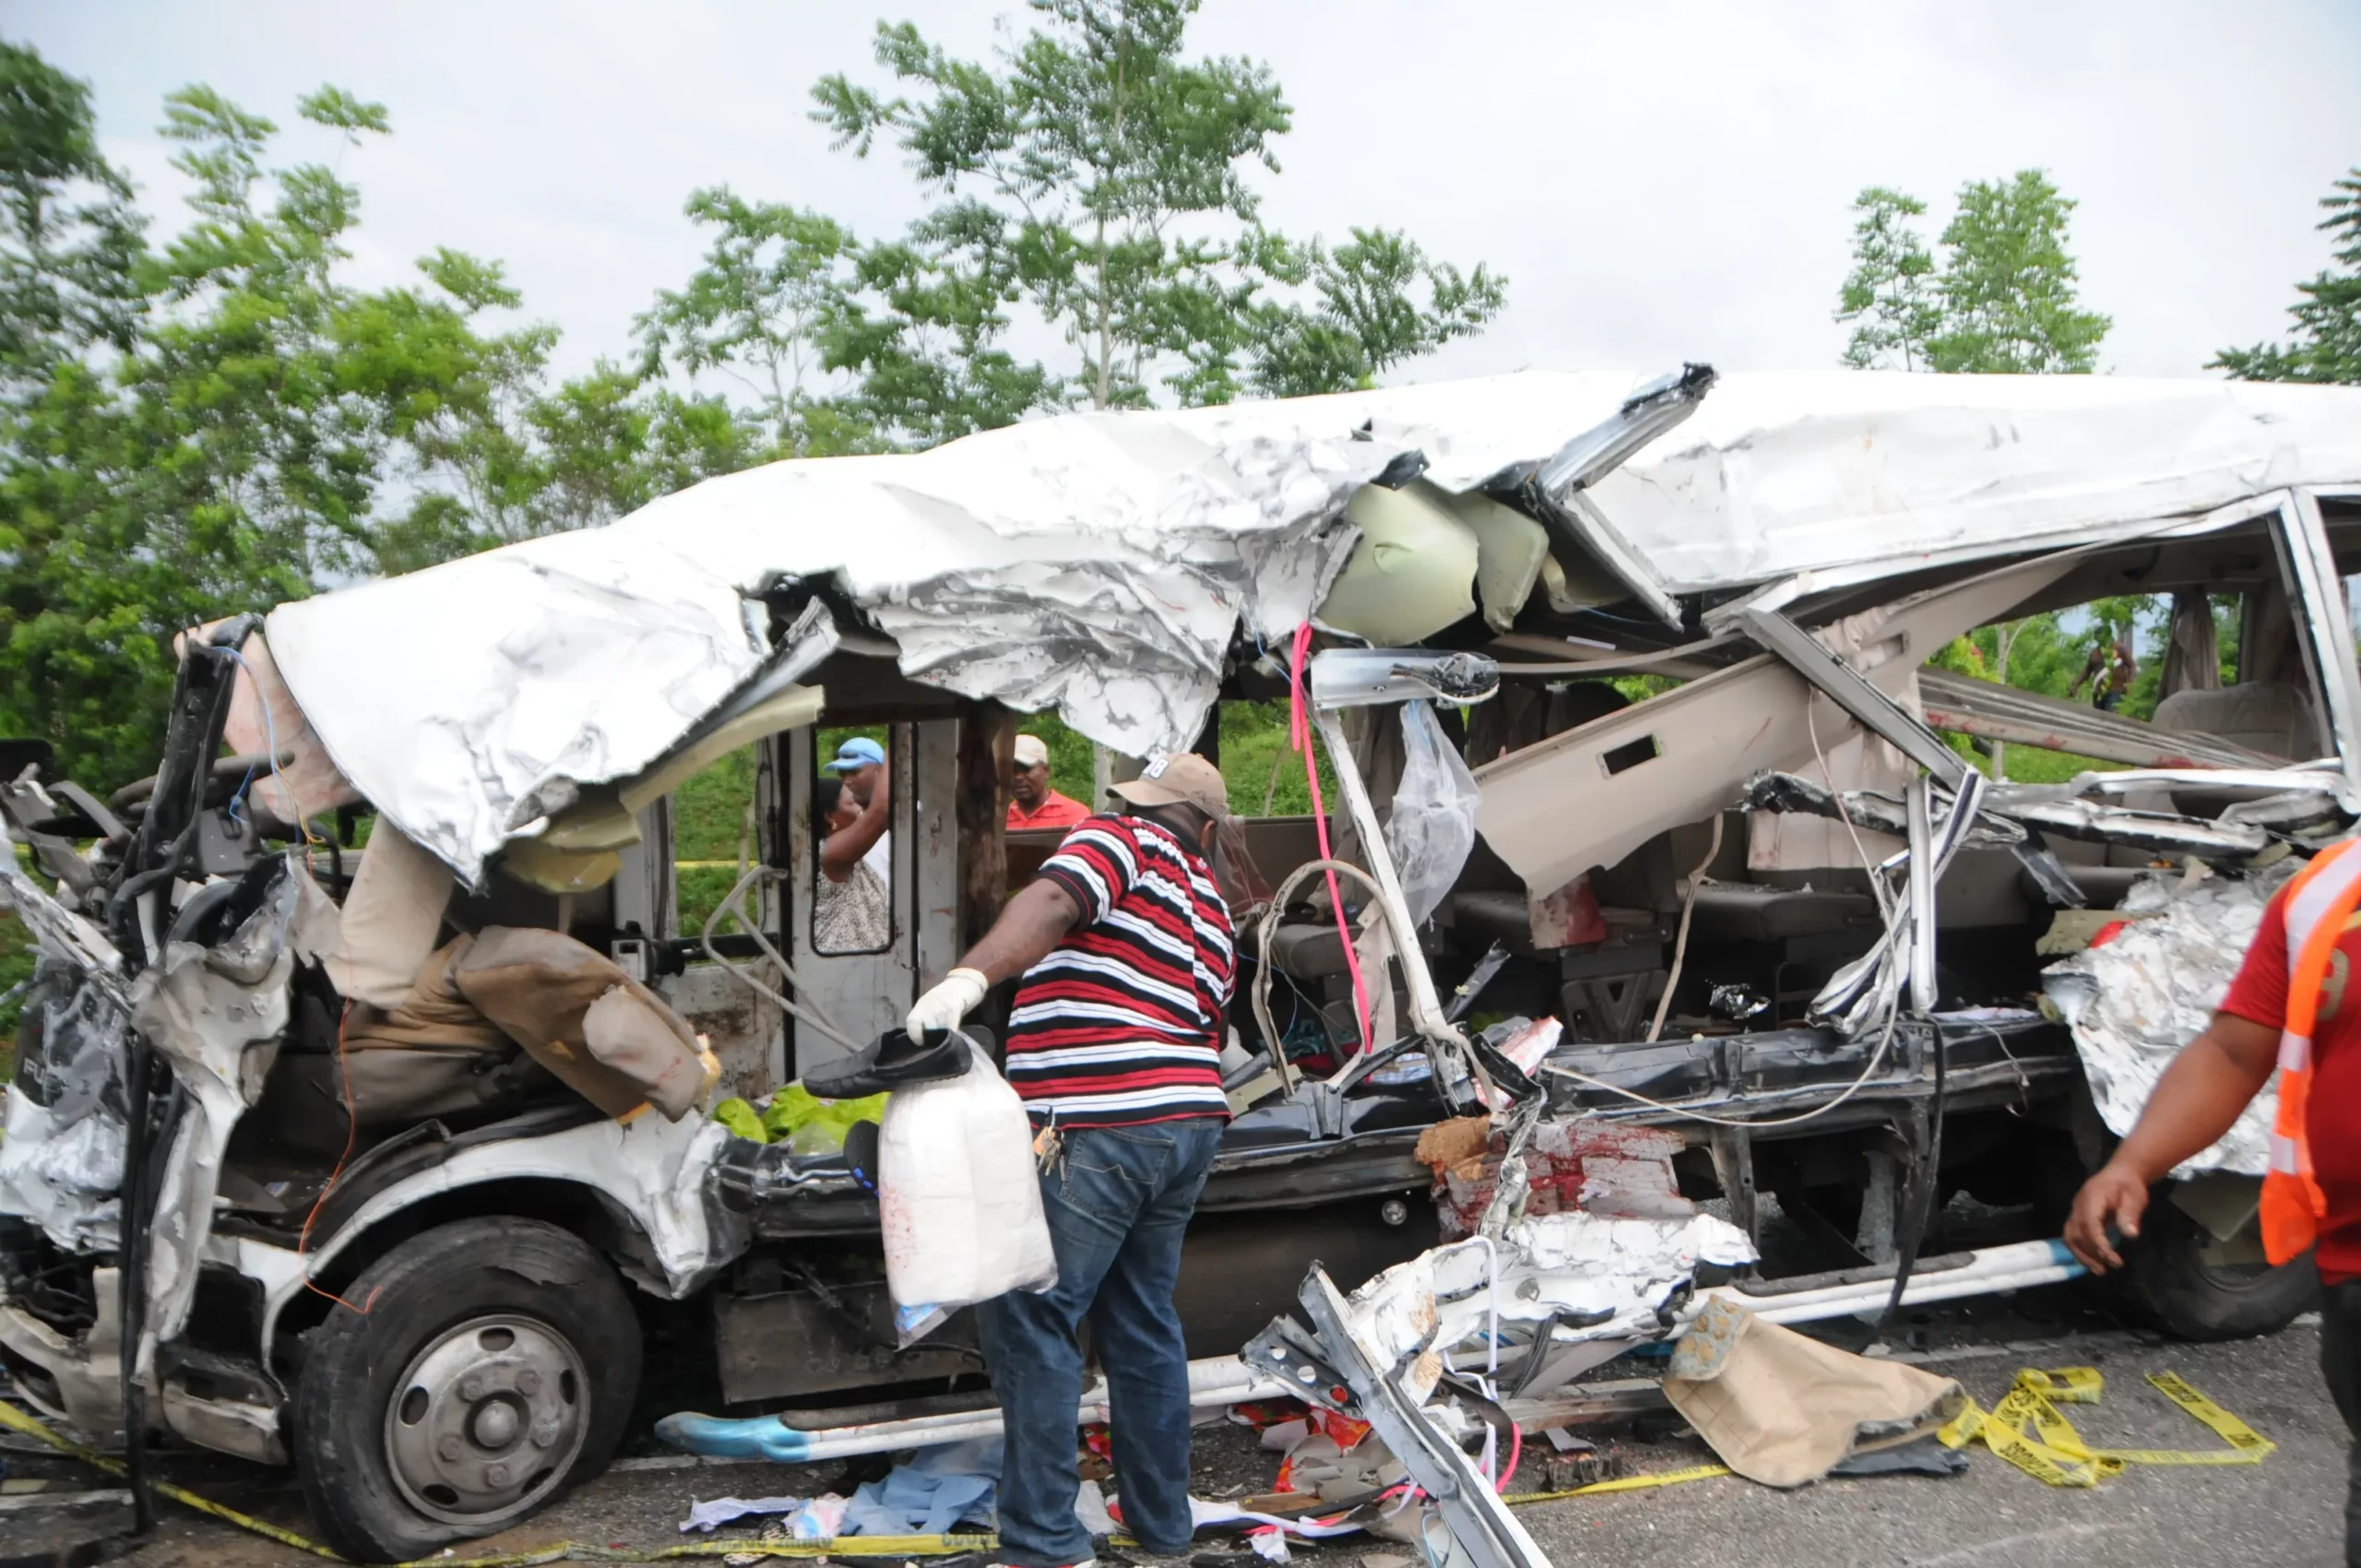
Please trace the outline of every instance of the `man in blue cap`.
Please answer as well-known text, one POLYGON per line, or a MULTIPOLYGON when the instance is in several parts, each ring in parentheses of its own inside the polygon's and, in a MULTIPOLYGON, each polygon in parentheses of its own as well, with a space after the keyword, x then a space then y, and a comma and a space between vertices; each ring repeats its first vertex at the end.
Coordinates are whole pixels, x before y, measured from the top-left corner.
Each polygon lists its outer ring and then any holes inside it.
POLYGON ((891 887, 890 819, 891 806, 885 753, 875 740, 856 736, 843 742, 834 758, 823 766, 823 771, 836 775, 859 812, 849 825, 829 835, 821 848, 820 868, 829 882, 841 885, 848 881, 857 866, 867 865, 884 885, 891 887))

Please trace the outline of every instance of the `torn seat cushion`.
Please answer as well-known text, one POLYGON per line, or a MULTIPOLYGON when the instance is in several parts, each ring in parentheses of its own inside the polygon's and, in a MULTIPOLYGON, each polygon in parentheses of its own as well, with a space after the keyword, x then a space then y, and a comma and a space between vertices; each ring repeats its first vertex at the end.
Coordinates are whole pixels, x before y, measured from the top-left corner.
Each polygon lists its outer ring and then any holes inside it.
POLYGON ((675 1122, 694 1108, 706 1084, 706 1067, 693 1030, 660 999, 588 945, 553 930, 488 926, 455 960, 451 979, 459 994, 546 1068, 609 1115, 623 1115, 647 1102, 675 1122))
POLYGON ((363 1142, 433 1119, 469 1123, 497 1118, 565 1089, 458 992, 452 973, 457 958, 475 940, 464 935, 430 955, 399 1004, 388 1009, 355 999, 345 1015, 340 1036, 310 1050, 284 1049, 274 1065, 253 1119, 276 1141, 303 1152, 333 1157, 356 1132, 363 1142))

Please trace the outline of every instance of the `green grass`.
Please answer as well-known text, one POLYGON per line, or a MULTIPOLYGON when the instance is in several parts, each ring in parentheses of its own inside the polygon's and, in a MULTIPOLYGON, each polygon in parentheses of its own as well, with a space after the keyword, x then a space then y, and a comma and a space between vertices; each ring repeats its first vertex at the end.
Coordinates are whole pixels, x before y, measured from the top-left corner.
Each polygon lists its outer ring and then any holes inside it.
POLYGON ((687 937, 700 934, 709 915, 735 881, 742 847, 748 859, 760 858, 749 814, 755 796, 755 751, 751 747, 734 752, 682 784, 672 796, 675 867, 680 933, 687 937))
POLYGON ((2123 764, 2066 753, 2047 751, 2012 743, 2005 749, 2006 774, 2010 781, 2034 783, 2066 783, 2082 772, 2122 770, 2123 764))

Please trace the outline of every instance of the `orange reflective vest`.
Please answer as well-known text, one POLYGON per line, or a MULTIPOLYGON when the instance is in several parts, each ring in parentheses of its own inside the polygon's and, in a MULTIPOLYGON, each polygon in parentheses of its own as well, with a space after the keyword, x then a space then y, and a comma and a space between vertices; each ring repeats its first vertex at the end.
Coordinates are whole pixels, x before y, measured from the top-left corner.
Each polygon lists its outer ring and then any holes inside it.
POLYGON ((2286 1010, 2280 1044, 2277 1109, 2271 1143, 2270 1163, 2262 1185, 2260 1217, 2266 1255, 2273 1265, 2292 1261, 2312 1246, 2327 1206, 2315 1177, 2308 1134, 2308 1102, 2311 1086, 2313 1031, 2339 940, 2361 899, 2361 840, 2346 840, 2321 851, 2289 885, 2284 904, 2289 980, 2286 1010))

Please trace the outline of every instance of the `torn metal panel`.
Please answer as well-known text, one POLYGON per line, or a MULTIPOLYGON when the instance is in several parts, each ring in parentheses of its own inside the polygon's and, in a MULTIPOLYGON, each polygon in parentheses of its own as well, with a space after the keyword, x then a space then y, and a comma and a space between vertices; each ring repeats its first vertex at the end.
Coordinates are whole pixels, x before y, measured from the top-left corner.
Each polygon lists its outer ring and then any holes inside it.
MULTIPOLYGON (((1850 718, 1786 665, 1764 654, 1494 761, 1474 771, 1482 797, 1477 826, 1488 843, 1530 887, 1560 887, 1594 866, 1612 866, 1657 833, 1706 818, 1735 802, 1742 780, 1764 770, 1797 768, 1812 757, 1814 731, 1823 750, 1859 731, 1850 718), (1581 832, 1567 832, 1566 804, 1581 801, 1581 832)), ((2015 564, 1853 619, 1835 631, 1858 648, 1867 681, 1890 695, 1908 695, 1919 658, 1968 629, 1997 618, 2070 571, 2071 563, 2055 558, 2015 564)))
MULTIPOLYGON (((1982 848, 2003 848, 2022 852, 2038 842, 2040 833, 2171 855, 2244 860, 2268 848, 2272 832, 2352 820, 2336 804, 2332 791, 2312 790, 2299 773, 2263 777, 2289 787, 2247 804, 2225 809, 2219 820, 2131 809, 2078 798, 2083 782, 2128 776, 2087 775, 2068 785, 1995 785, 1984 791, 1978 817, 1965 842, 1982 848)), ((1748 780, 1741 796, 1750 809, 1798 813, 1849 821, 1861 829, 1900 836, 1908 830, 1903 803, 1873 790, 1834 793, 1793 774, 1765 773, 1748 780)))
POLYGON ((2251 396, 2262 387, 2191 379, 1928 376, 1838 372, 1726 376, 1676 438, 1661 442, 1599 481, 1590 493, 1678 592, 1741 587, 1809 572, 1857 581, 1907 564, 1925 565, 2132 537, 2291 485, 2323 484, 2361 458, 2361 429, 2348 410, 2361 399, 2342 389, 2313 397, 2251 396))
POLYGON ((30 1004, 41 1008, 42 1050, 6 1087, 6 1132, 0 1138, 0 1210, 38 1224, 53 1243, 70 1252, 118 1244, 121 1187, 126 1144, 126 1044, 131 1016, 120 979, 120 956, 91 921, 60 904, 18 868, 13 855, 0 855, 0 894, 34 934, 38 964, 30 1004))
POLYGON ((1950 787, 1957 788, 1967 770, 1966 763, 1917 719, 1824 644, 1778 612, 1756 609, 1749 611, 1739 623, 1749 636, 1804 677, 1853 718, 1950 787))
POLYGON ((297 957, 315 960, 335 949, 338 939, 333 906, 318 891, 298 861, 283 858, 255 911, 210 947, 184 940, 170 941, 158 962, 142 971, 131 988, 131 1020, 142 1038, 163 1058, 194 1103, 194 1112, 183 1119, 165 1160, 148 1238, 148 1302, 138 1355, 144 1368, 158 1343, 175 1338, 186 1321, 211 1224, 214 1202, 231 1133, 260 1091, 289 1019, 291 979, 297 957))
POLYGON ((2073 786, 1995 786, 1987 811, 2063 837, 2120 846, 2160 855, 2189 855, 2241 860, 2260 853, 2272 840, 2260 825, 2236 822, 2206 823, 2203 819, 2114 806, 2045 791, 2072 790, 2073 786))
POLYGON ((1718 378, 1710 365, 1687 364, 1679 372, 1661 377, 1636 391, 1611 419, 1574 437, 1555 455, 1500 488, 1515 494, 1567 539, 1569 560, 1596 559, 1667 624, 1678 629, 1683 622, 1675 595, 1645 550, 1583 493, 1596 481, 1691 416, 1718 378))
POLYGON ((676 1300, 690 1294, 746 1246, 743 1229, 718 1222, 706 1203, 706 1177, 731 1139, 726 1127, 696 1117, 676 1122, 644 1114, 626 1123, 605 1120, 539 1136, 512 1138, 466 1147, 440 1163, 377 1192, 303 1255, 242 1241, 240 1270, 269 1281, 262 1343, 270 1343, 279 1315, 315 1273, 376 1224, 433 1195, 509 1179, 550 1179, 574 1183, 597 1191, 646 1244, 620 1261, 623 1271, 642 1288, 676 1300))
POLYGON ((1316 707, 1340 708, 1432 699, 1460 707, 1487 700, 1497 695, 1501 671, 1496 661, 1485 656, 1467 652, 1439 653, 1418 648, 1330 648, 1316 655, 1310 663, 1309 686, 1316 707))
MULTIPOLYGON (((2293 855, 2237 875, 2191 873, 2144 878, 2123 898, 2123 912, 2138 916, 2107 942, 2049 967, 2043 974, 2047 997, 2068 1024, 2102 1121, 2118 1137, 2129 1134, 2162 1073, 2182 1048, 2205 1028, 2236 976, 2271 897, 2305 863, 2293 855)), ((2253 1099, 2221 1140, 2176 1170, 2179 1176, 2216 1170, 2260 1177, 2267 1168, 2270 1130, 2276 1113, 2276 1080, 2253 1099)))
POLYGON ((1314 1265, 1299 1294, 1320 1344, 1357 1398, 1358 1410, 1444 1517, 1458 1550, 1477 1568, 1548 1568, 1549 1560, 1459 1447, 1421 1408, 1435 1382, 1428 1368, 1440 1372, 1440 1360, 1422 1347, 1391 1358, 1377 1341, 1365 1337, 1366 1319, 1357 1318, 1322 1268, 1314 1265))
MULTIPOLYGON (((1940 820, 1930 821, 1927 781, 1914 779, 1904 815, 1909 848, 1901 861, 1908 885, 1880 901, 1895 911, 1881 940, 1869 953, 1842 967, 1810 1004, 1807 1014, 1813 1021, 1833 1023, 1845 1038, 1859 1039, 1881 1022, 1889 1034, 1905 984, 1914 1001, 1913 1012, 1921 1017, 1933 1012, 1936 885, 1969 836, 1988 787, 1982 774, 1964 768, 1957 794, 1945 803, 1940 820)), ((1880 867, 1871 872, 1873 878, 1885 873, 1880 867)))
POLYGON ((2339 757, 2347 777, 2361 784, 2361 672, 2356 667, 2346 588, 2327 535, 2317 494, 2310 489, 2297 488, 2279 514, 2272 536, 2285 579, 2296 588, 2296 601, 2310 612, 2300 619, 2304 634, 2300 642, 2314 690, 2325 698, 2319 714, 2323 729, 2323 754, 2339 757))
POLYGON ((0 855, 0 899, 33 934, 41 950, 72 965, 120 998, 121 955, 94 921, 67 908, 21 871, 13 854, 0 855))

